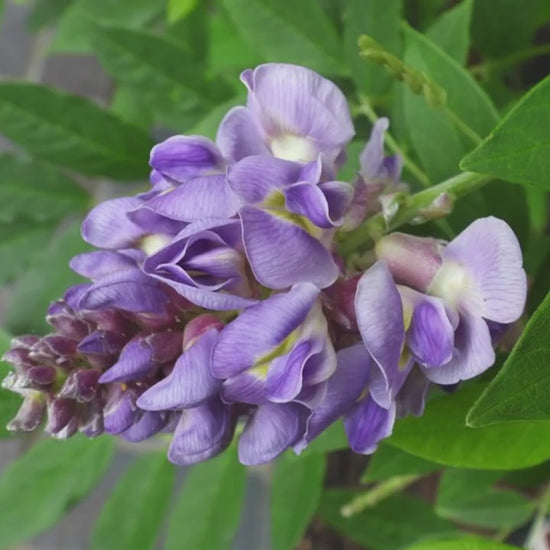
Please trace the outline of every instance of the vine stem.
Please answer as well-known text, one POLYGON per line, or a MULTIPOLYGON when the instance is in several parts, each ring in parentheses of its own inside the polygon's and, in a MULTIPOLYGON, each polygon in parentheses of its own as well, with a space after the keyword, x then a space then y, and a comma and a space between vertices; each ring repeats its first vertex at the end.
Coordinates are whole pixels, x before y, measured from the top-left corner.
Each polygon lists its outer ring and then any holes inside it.
POLYGON ((394 230, 418 216, 421 211, 429 206, 439 197, 444 194, 448 195, 452 201, 456 200, 487 183, 494 178, 470 172, 464 172, 436 185, 405 198, 395 214, 391 219, 386 219, 382 213, 377 214, 369 219, 362 225, 354 230, 344 234, 339 249, 341 254, 345 257, 355 252, 369 248, 374 242, 388 232, 394 230))
POLYGON ((340 511, 342 516, 348 518, 361 512, 365 509, 374 506, 383 500, 402 490, 423 476, 417 475, 403 475, 393 477, 376 485, 375 487, 359 495, 342 507, 340 511))
MULTIPOLYGON (((394 153, 398 154, 402 157, 404 165, 423 187, 431 187, 431 181, 425 172, 413 161, 406 154, 389 132, 385 132, 385 141, 388 146, 394 153)), ((354 109, 356 113, 363 114, 368 118, 370 122, 374 124, 379 117, 370 104, 366 97, 360 96, 360 100, 358 105, 356 105, 354 109)))

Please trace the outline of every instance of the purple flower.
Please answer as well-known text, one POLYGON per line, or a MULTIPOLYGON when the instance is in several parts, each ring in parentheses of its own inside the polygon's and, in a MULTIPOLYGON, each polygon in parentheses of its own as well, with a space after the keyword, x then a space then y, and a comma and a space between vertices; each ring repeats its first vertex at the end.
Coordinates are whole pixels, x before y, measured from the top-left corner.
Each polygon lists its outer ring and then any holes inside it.
POLYGON ((245 205, 239 209, 245 250, 256 278, 262 284, 270 288, 282 289, 301 282, 311 282, 322 288, 331 285, 338 275, 339 270, 328 248, 332 240, 333 228, 342 224, 344 215, 352 197, 353 189, 348 183, 334 181, 324 181, 324 171, 321 159, 305 165, 265 156, 250 156, 233 165, 228 172, 228 184, 245 205))
POLYGON ((241 309, 255 302, 253 298, 255 291, 247 270, 246 260, 242 247, 240 224, 238 220, 205 220, 190 224, 172 239, 170 243, 146 259, 143 266, 146 274, 154 280, 169 286, 182 296, 191 302, 206 309, 223 310, 241 309))
POLYGON ((414 361, 418 362, 425 375, 430 381, 440 384, 451 384, 477 376, 491 366, 495 359, 488 322, 511 323, 522 314, 526 293, 526 277, 522 265, 521 249, 514 234, 505 222, 489 217, 474 222, 446 246, 429 240, 397 234, 385 237, 377 244, 377 255, 385 260, 376 264, 364 275, 359 284, 356 299, 356 313, 363 341, 380 367, 380 384, 371 387, 374 396, 378 387, 391 394, 398 391, 414 361), (394 283, 392 272, 398 281, 416 288, 399 287, 394 283))
POLYGON ((332 83, 311 70, 300 66, 274 63, 261 65, 253 70, 246 70, 240 76, 248 91, 247 107, 236 107, 229 111, 219 127, 217 142, 224 157, 231 163, 253 155, 272 155, 281 159, 306 163, 316 160, 320 152, 324 153, 331 163, 338 159, 346 145, 355 134, 346 100, 341 91, 332 83))
POLYGON ((313 410, 303 437, 294 446, 295 451, 299 453, 316 437, 339 417, 344 416, 344 425, 352 450, 358 453, 367 454, 374 452, 380 440, 391 435, 396 415, 396 404, 393 400, 387 408, 382 407, 373 399, 368 390, 369 376, 373 369, 373 360, 363 344, 357 344, 341 350, 337 354, 337 366, 333 375, 329 378, 326 395, 322 402, 313 410))
POLYGON ((153 188, 160 191, 152 194, 140 209, 148 209, 157 214, 175 220, 190 222, 211 218, 229 218, 236 213, 237 203, 226 183, 225 174, 225 162, 216 145, 211 141, 200 136, 181 136, 174 136, 155 146, 151 152, 150 164, 155 171, 152 178, 154 181, 153 188))
POLYGON ((292 287, 290 291, 275 295, 245 310, 222 330, 213 353, 212 372, 215 377, 224 380, 221 389, 222 399, 227 402, 246 404, 254 411, 248 421, 239 444, 240 461, 247 464, 257 464, 271 460, 302 438, 310 408, 319 404, 326 392, 326 381, 334 371, 336 364, 335 354, 327 332, 327 325, 318 300, 319 290, 309 282, 292 287))
POLYGON ((169 372, 165 377, 142 394, 137 401, 137 405, 142 409, 159 413, 172 410, 178 419, 168 453, 169 460, 179 465, 190 464, 209 458, 222 451, 232 440, 236 419, 233 407, 222 402, 219 396, 221 381, 213 377, 211 373, 212 353, 223 325, 213 315, 202 315, 193 319, 186 327, 183 340, 185 348, 169 372))
POLYGON ((400 181, 402 166, 402 159, 400 155, 390 156, 385 156, 384 147, 384 135, 389 126, 388 118, 380 118, 375 122, 368 142, 359 157, 360 165, 359 173, 354 185, 354 197, 345 219, 344 229, 349 230, 353 229, 361 224, 367 216, 371 216, 381 210, 386 211, 391 205, 396 193, 403 192, 408 192, 408 186, 400 181))

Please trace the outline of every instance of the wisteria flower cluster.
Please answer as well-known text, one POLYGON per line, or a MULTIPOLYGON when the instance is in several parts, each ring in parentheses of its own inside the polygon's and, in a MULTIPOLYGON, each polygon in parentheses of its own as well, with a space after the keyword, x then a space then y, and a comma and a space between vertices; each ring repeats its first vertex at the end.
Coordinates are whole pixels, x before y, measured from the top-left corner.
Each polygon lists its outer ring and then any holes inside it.
POLYGON ((168 458, 180 465, 203 461, 223 451, 238 434, 239 459, 244 465, 267 463, 289 448, 299 452, 341 416, 353 451, 371 454, 381 439, 390 436, 396 417, 422 413, 429 385, 453 386, 486 371, 495 361, 494 345, 506 326, 522 315, 527 282, 518 241, 506 223, 493 217, 477 220, 449 243, 394 232, 378 240, 370 267, 363 273, 348 267, 339 255, 336 238, 382 209, 390 196, 407 188, 401 181, 401 158, 384 156, 384 134, 389 121, 380 118, 360 158, 360 170, 353 183, 338 180, 337 174, 345 159, 345 148, 355 133, 345 96, 334 84, 305 67, 268 63, 240 75, 248 91, 247 105, 231 109, 220 124, 215 143, 202 136, 174 136, 154 147, 151 153, 151 190, 136 196, 112 199, 95 206, 82 224, 83 239, 98 249, 72 258, 71 268, 90 281, 72 288, 47 311, 52 335, 16 337, 5 357, 14 367, 2 386, 23 395, 23 405, 8 427, 15 431, 35 430, 46 420, 46 432, 63 439, 80 431, 91 438, 105 432, 138 442, 161 432, 171 434, 168 458))

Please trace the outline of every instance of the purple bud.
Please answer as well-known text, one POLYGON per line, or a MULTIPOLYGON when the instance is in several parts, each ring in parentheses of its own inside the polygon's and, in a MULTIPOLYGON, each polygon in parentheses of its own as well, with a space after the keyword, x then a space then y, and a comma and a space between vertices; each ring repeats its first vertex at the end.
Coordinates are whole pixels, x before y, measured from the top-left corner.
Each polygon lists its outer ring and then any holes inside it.
POLYGON ((110 388, 112 389, 104 410, 104 428, 106 432, 113 434, 118 434, 130 428, 134 422, 138 419, 141 413, 136 404, 137 396, 134 390, 126 388, 126 386, 121 385, 110 388))
POLYGON ((183 348, 186 350, 195 342, 197 338, 212 328, 216 328, 219 332, 223 328, 224 324, 215 316, 211 314, 203 314, 194 318, 189 322, 187 324, 184 331, 183 340, 183 348))
POLYGON ((100 370, 90 369, 79 369, 81 370, 74 371, 70 374, 59 392, 59 397, 75 399, 80 402, 89 402, 95 397, 98 386, 98 380, 101 374, 100 370))
POLYGON ((128 337, 124 334, 102 330, 96 330, 81 341, 78 345, 78 351, 84 354, 113 355, 118 354, 122 349, 128 340, 128 337))
POLYGON ((22 335, 16 337, 11 340, 10 346, 11 348, 20 349, 30 350, 33 345, 37 343, 40 339, 40 337, 33 335, 22 335))
POLYGON ((37 384, 45 386, 51 384, 55 379, 57 372, 56 367, 46 366, 35 366, 28 369, 27 374, 28 378, 33 382, 37 384))
POLYGON ((66 427, 72 419, 75 413, 75 403, 72 399, 54 398, 48 403, 48 421, 45 430, 51 434, 56 434, 66 427))
POLYGON ((67 439, 74 435, 78 429, 79 425, 79 419, 77 416, 73 416, 65 426, 59 431, 55 433, 51 433, 53 437, 60 440, 67 439))
POLYGON ((181 332, 173 331, 168 331, 164 332, 154 333, 145 339, 146 343, 152 348, 152 360, 158 364, 162 364, 175 359, 182 353, 183 345, 183 337, 181 332))
POLYGON ((395 281, 421 291, 426 291, 442 264, 440 253, 443 246, 442 241, 436 239, 419 237, 398 233, 393 233, 383 237, 377 242, 375 250, 377 257, 387 263, 395 281))
POLYGON ((76 351, 77 342, 73 340, 63 336, 53 335, 48 335, 43 338, 42 341, 56 356, 69 357, 73 355, 76 351))
POLYGON ((81 415, 79 426, 80 431, 89 438, 93 438, 102 434, 104 430, 103 408, 101 398, 97 397, 94 400, 87 404, 81 415))
POLYGON ((126 333, 130 335, 135 331, 135 329, 131 321, 118 310, 107 309, 107 310, 98 309, 82 312, 81 315, 85 320, 95 324, 99 330, 120 333, 126 333))
POLYGON ((80 340, 86 336, 89 332, 89 325, 84 321, 78 318, 75 313, 67 304, 62 301, 52 303, 45 320, 58 331, 57 332, 63 336, 76 340, 80 340))
POLYGON ((44 396, 38 393, 30 393, 25 398, 15 417, 11 420, 7 426, 7 430, 15 432, 20 432, 33 431, 42 423, 46 409, 46 404, 44 398, 44 396))

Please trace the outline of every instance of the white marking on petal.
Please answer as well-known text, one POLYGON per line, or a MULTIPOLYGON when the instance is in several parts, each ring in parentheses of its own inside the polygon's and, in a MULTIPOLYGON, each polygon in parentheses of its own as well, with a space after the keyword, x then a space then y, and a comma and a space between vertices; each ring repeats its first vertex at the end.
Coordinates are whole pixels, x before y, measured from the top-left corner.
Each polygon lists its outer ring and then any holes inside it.
POLYGON ((166 246, 171 240, 170 236, 162 234, 152 234, 142 238, 140 241, 139 247, 149 256, 155 253, 166 246))
POLYGON ((270 142, 271 150, 274 156, 281 159, 290 161, 307 163, 317 159, 317 151, 309 139, 292 134, 283 134, 274 138, 270 142))
POLYGON ((475 306, 481 299, 474 283, 463 265, 454 261, 445 261, 434 278, 428 289, 429 294, 442 298, 446 303, 455 308, 461 309, 461 305, 469 309, 475 306))

